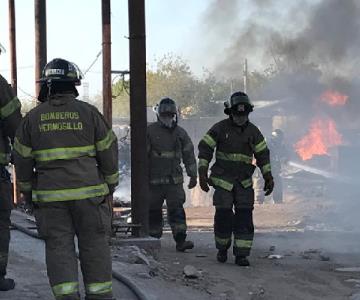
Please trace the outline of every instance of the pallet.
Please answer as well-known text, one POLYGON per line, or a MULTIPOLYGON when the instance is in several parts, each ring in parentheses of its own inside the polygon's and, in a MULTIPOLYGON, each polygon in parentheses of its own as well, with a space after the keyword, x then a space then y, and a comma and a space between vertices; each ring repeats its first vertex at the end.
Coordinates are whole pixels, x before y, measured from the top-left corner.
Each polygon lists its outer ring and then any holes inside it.
POLYGON ((112 230, 114 234, 119 233, 123 233, 127 234, 131 232, 131 229, 136 228, 140 228, 141 226, 141 224, 126 223, 125 221, 119 220, 114 220, 112 223, 112 230))

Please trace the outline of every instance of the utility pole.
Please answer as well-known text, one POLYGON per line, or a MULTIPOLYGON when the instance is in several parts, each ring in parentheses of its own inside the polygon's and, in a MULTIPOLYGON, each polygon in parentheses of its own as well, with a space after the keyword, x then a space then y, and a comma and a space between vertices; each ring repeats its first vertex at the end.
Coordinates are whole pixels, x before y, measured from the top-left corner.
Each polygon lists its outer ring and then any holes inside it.
POLYGON ((11 85, 16 95, 17 93, 17 67, 16 46, 16 32, 15 11, 15 0, 10 0, 8 1, 9 7, 9 27, 10 49, 10 54, 11 76, 11 85))
POLYGON ((110 8, 111 4, 111 0, 102 0, 102 42, 103 64, 103 114, 106 120, 111 127, 112 124, 112 93, 111 70, 111 10, 110 8))
POLYGON ((146 103, 146 48, 145 25, 145 4, 144 0, 128 0, 129 30, 130 54, 130 114, 131 136, 131 197, 132 217, 133 223, 141 225, 140 229, 133 229, 133 236, 148 236, 148 167, 146 147, 146 132, 147 126, 146 103))
POLYGON ((248 68, 247 59, 245 59, 244 62, 243 78, 244 93, 247 93, 248 77, 247 79, 248 75, 248 68))
MULTIPOLYGON (((9 35, 10 53, 10 57, 11 79, 11 85, 16 95, 17 93, 17 68, 16 45, 16 33, 15 10, 15 0, 8 0, 9 16, 9 35)), ((17 205, 18 194, 17 189, 15 168, 12 164, 12 171, 13 177, 12 181, 13 185, 13 200, 15 205, 17 205)))
MULTIPOLYGON (((38 81, 41 77, 42 71, 45 66, 47 62, 47 40, 46 31, 47 33, 46 26, 46 0, 35 0, 35 80, 38 81)), ((39 94, 40 84, 36 82, 36 96, 39 94)))

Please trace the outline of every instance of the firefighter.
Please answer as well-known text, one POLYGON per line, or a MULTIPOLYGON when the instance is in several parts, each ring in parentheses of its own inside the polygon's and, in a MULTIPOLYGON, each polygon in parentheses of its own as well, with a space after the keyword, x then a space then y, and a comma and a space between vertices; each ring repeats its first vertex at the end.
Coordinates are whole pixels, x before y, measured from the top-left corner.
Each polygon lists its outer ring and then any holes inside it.
POLYGON ((274 190, 272 195, 274 203, 283 203, 283 186, 281 174, 282 168, 284 164, 288 159, 288 151, 284 141, 284 132, 280 129, 275 129, 272 133, 271 140, 270 138, 269 144, 271 163, 272 169, 272 173, 274 177, 274 181, 275 185, 274 190))
POLYGON ((52 290, 56 299, 66 300, 79 299, 78 268, 77 258, 73 236, 77 237, 80 261, 86 295, 86 299, 112 299, 112 269, 108 236, 110 235, 111 222, 110 199, 118 180, 118 156, 117 139, 113 131, 95 107, 87 103, 77 100, 78 93, 75 85, 80 85, 82 77, 81 72, 75 64, 59 58, 51 61, 45 66, 40 80, 41 86, 38 99, 42 103, 27 113, 17 131, 14 144, 14 153, 19 189, 24 196, 26 202, 32 202, 39 233, 45 239, 47 272, 52 290))
POLYGON ((167 98, 163 98, 155 108, 157 116, 157 121, 148 126, 147 135, 147 147, 149 163, 150 202, 149 215, 149 228, 150 236, 157 238, 162 236, 163 219, 162 208, 164 200, 166 200, 167 208, 167 216, 176 245, 176 250, 182 252, 194 247, 193 241, 186 240, 187 233, 186 216, 183 206, 185 199, 185 192, 183 186, 183 170, 181 165, 181 161, 184 163, 187 174, 190 178, 188 188, 191 189, 195 187, 197 183, 197 169, 193 143, 184 129, 177 124, 177 108, 174 100, 167 98))
MULTIPOLYGON (((13 140, 15 135, 16 129, 20 123, 21 119, 20 109, 21 105, 13 90, 4 78, 0 74, 0 137, 1 135, 0 142, 0 291, 5 291, 13 289, 16 286, 14 280, 9 278, 5 278, 8 260, 8 256, 10 237, 10 217, 12 206, 12 185, 10 180, 10 176, 6 168, 9 164, 10 160, 10 144, 13 140)), ((0 54, 2 48, 0 44, 0 54)))
POLYGON ((254 192, 252 186, 252 177, 255 167, 252 163, 253 155, 256 160, 256 164, 260 169, 265 182, 264 192, 267 196, 271 193, 274 186, 270 163, 269 151, 262 133, 248 118, 249 113, 253 111, 253 106, 245 92, 235 92, 225 104, 225 113, 230 117, 215 124, 207 133, 199 143, 199 178, 200 186, 203 191, 209 192, 209 184, 215 188, 213 203, 215 207, 214 228, 216 247, 218 249, 217 260, 222 263, 227 262, 227 251, 230 247, 232 242, 232 234, 234 234, 233 249, 236 264, 242 266, 248 266, 249 262, 247 258, 250 254, 254 233, 253 218, 252 214, 254 203, 254 192), (211 169, 211 174, 208 179, 208 169, 215 150, 216 160, 211 169))

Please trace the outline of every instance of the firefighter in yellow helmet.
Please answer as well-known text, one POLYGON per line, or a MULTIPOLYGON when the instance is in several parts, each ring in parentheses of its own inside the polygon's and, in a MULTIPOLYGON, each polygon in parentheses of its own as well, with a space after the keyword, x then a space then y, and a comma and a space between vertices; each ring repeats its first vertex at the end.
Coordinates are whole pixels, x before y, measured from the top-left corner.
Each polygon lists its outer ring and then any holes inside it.
POLYGON ((234 235, 233 246, 233 252, 236 264, 242 266, 248 266, 249 262, 247 258, 250 254, 254 235, 254 229, 252 212, 254 203, 254 191, 252 187, 252 177, 255 167, 252 162, 255 156, 256 164, 260 169, 265 180, 264 194, 268 195, 272 192, 274 185, 271 170, 269 152, 264 137, 260 131, 247 117, 254 108, 245 92, 236 92, 231 97, 229 101, 225 103, 225 113, 230 117, 213 125, 200 142, 198 147, 199 151, 199 178, 201 189, 208 193, 210 184, 215 188, 213 203, 215 207, 214 229, 216 246, 218 250, 217 260, 223 263, 227 261, 227 252, 232 243, 232 235, 234 235), (211 169, 211 174, 208 178, 208 171, 214 152, 216 160, 211 169))
POLYGON ((78 264, 74 241, 76 235, 78 243, 79 256, 87 300, 94 299, 112 299, 112 270, 109 243, 108 239, 111 225, 110 196, 118 182, 118 154, 117 139, 113 131, 95 107, 77 99, 78 93, 75 86, 80 84, 81 73, 75 64, 62 59, 54 59, 44 67, 41 88, 38 99, 42 103, 28 113, 23 120, 16 133, 14 155, 19 187, 27 202, 32 202, 39 233, 45 239, 47 271, 52 290, 56 299, 67 300, 80 300, 78 277, 78 264))
MULTIPOLYGON (((10 162, 10 142, 13 142, 16 129, 20 123, 21 119, 20 109, 21 105, 13 90, 4 78, 0 74, 0 156, 0 291, 5 291, 13 289, 16 286, 14 280, 9 278, 5 278, 7 266, 10 237, 10 224, 11 226, 10 216, 12 205, 12 187, 9 174, 6 168, 10 162)), ((0 43, 0 53, 4 50, 0 43)))

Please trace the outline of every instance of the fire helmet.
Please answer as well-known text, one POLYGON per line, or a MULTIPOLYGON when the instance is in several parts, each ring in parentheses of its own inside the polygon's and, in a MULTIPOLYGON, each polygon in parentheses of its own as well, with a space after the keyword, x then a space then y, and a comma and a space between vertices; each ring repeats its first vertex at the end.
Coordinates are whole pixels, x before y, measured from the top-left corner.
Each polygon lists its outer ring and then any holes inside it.
POLYGON ((158 121, 164 126, 171 129, 172 128, 176 127, 176 126, 178 122, 178 110, 175 101, 169 98, 162 98, 155 108, 156 113, 158 121))
POLYGON ((83 75, 79 68, 76 64, 60 58, 55 58, 46 64, 42 72, 42 76, 38 82, 50 84, 53 82, 67 82, 72 83, 75 85, 81 85, 81 81, 83 77, 83 75))
POLYGON ((156 112, 158 116, 162 113, 166 113, 173 114, 177 115, 177 107, 175 101, 169 98, 162 98, 159 103, 156 107, 156 112))
POLYGON ((274 139, 278 139, 276 140, 282 141, 284 137, 284 134, 282 130, 280 129, 274 129, 276 130, 272 131, 272 138, 274 139))
POLYGON ((233 93, 228 101, 224 102, 225 110, 224 108, 224 113, 228 115, 229 115, 231 111, 235 111, 239 113, 243 113, 247 114, 253 111, 253 106, 247 94, 240 91, 233 93))

